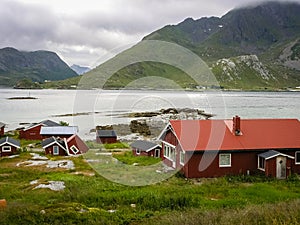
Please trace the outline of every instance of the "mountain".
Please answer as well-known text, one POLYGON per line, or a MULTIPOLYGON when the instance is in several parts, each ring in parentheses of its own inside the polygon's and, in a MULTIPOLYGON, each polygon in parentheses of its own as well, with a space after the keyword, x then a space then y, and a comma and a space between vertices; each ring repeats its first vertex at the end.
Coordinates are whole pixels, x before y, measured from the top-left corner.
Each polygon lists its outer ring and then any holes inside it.
POLYGON ((72 77, 77 75, 74 71, 70 69, 68 65, 60 59, 56 53, 48 51, 38 51, 30 52, 20 51, 13 48, 8 47, 6 48, 0 49, 0 85, 11 86, 15 85, 19 81, 23 79, 33 80, 33 82, 43 82, 46 80, 60 80, 72 77))
POLYGON ((74 64, 70 67, 70 68, 75 71, 78 75, 81 75, 85 73, 90 71, 91 69, 88 67, 84 67, 74 64))
MULTIPOLYGON (((204 60, 217 79, 221 87, 232 89, 284 89, 292 87, 300 86, 300 4, 291 2, 267 2, 259 4, 235 9, 220 17, 206 17, 195 20, 191 18, 187 18, 182 22, 176 25, 168 25, 144 37, 142 42, 149 40, 160 40, 175 43, 184 47, 195 53, 204 60)), ((158 72, 155 75, 169 79, 173 76, 167 73, 171 71, 165 64, 144 62, 129 66, 119 71, 106 82, 106 88, 120 86, 121 82, 123 87, 140 77, 152 76, 154 70, 158 72)), ((193 88, 200 84, 192 83, 188 80, 188 75, 181 71, 180 76, 176 71, 175 82, 183 79, 188 82, 182 82, 182 88, 193 88)), ((101 66, 91 71, 89 74, 97 74, 101 66)))

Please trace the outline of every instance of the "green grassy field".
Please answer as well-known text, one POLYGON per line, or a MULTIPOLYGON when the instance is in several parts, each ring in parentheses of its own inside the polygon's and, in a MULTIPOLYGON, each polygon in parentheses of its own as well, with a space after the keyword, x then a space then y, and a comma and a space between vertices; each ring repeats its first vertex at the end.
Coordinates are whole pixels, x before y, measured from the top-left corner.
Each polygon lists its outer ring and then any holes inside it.
MULTIPOLYGON (((17 167, 17 163, 32 159, 28 153, 22 153, 18 158, 0 158, 0 199, 7 199, 7 208, 0 208, 0 224, 300 224, 300 181, 298 176, 293 176, 286 180, 278 180, 262 177, 241 176, 235 177, 227 177, 215 179, 186 179, 180 176, 176 175, 152 185, 142 186, 127 186, 109 181, 94 171, 82 156, 74 158, 48 158, 53 161, 62 159, 73 160, 76 169, 68 170, 62 168, 48 169, 45 165, 30 167, 24 165, 17 167), (35 180, 42 184, 51 181, 63 181, 66 189, 59 191, 53 191, 49 189, 34 189, 36 185, 29 183, 35 180)), ((122 171, 121 175, 126 176, 126 170, 122 171)), ((131 157, 125 154, 125 158, 131 157)), ((136 170, 142 167, 136 166, 136 170)))

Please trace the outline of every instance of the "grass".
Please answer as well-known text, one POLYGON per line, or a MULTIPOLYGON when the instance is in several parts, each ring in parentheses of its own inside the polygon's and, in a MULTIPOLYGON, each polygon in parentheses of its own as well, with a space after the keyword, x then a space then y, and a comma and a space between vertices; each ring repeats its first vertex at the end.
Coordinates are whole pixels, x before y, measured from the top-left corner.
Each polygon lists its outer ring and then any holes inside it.
MULTIPOLYGON (((300 181, 298 176, 294 176, 284 181, 260 177, 227 177, 215 179, 185 179, 179 176, 173 176, 151 185, 143 186, 128 186, 112 182, 102 176, 101 173, 94 176, 87 176, 83 174, 74 174, 74 170, 50 169, 44 166, 34 167, 16 167, 16 163, 32 158, 28 153, 22 153, 20 157, 11 159, 5 158, 0 159, 0 199, 7 199, 8 207, 0 210, 0 224, 7 224, 300 224, 300 181), (66 188, 62 191, 53 191, 46 189, 33 189, 34 185, 29 184, 34 180, 45 182, 52 180, 64 181, 66 188)), ((85 160, 86 157, 69 158, 74 161, 77 172, 90 171, 95 172, 85 160)), ((126 177, 127 173, 126 169, 120 171, 121 176, 126 177)), ((133 167, 136 171, 140 167, 133 167)))
POLYGON ((125 152, 122 154, 114 154, 114 157, 120 161, 126 164, 131 165, 136 164, 140 166, 146 166, 155 164, 160 162, 162 160, 159 158, 157 158, 145 156, 134 156, 132 152, 133 151, 128 151, 130 152, 125 152))

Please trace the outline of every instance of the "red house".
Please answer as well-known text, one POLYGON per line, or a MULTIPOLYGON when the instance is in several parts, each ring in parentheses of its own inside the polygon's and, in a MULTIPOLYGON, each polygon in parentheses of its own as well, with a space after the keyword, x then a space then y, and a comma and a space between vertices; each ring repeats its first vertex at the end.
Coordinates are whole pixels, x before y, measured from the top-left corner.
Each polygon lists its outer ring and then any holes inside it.
POLYGON ((158 158, 162 158, 163 155, 161 150, 161 146, 157 144, 147 141, 142 140, 138 140, 131 144, 133 155, 138 156, 149 156, 158 158))
POLYGON ((45 154, 57 155, 62 156, 66 156, 82 154, 88 151, 88 149, 89 149, 85 143, 80 137, 75 134, 68 138, 67 138, 54 137, 48 138, 42 141, 42 146, 45 150, 45 154))
POLYGON ((45 120, 38 123, 35 123, 30 125, 26 128, 23 129, 19 131, 19 134, 21 139, 32 140, 41 140, 43 139, 42 135, 40 135, 41 128, 44 127, 60 126, 61 125, 53 121, 49 120, 45 120))
POLYGON ((250 174, 261 170, 266 175, 283 179, 292 173, 300 173, 300 122, 296 119, 241 119, 237 116, 230 120, 198 120, 170 121, 159 137, 162 141, 164 163, 179 170, 188 178, 213 177, 217 177, 227 175, 250 174))
POLYGON ((4 132, 5 124, 1 122, 0 123, 0 136, 4 136, 4 132))
POLYGON ((19 141, 14 139, 10 137, 5 137, 1 139, 0 140, 0 157, 7 156, 9 156, 17 153, 20 148, 20 143, 19 141))
POLYGON ((115 131, 113 130, 97 130, 96 133, 96 142, 101 144, 110 143, 114 143, 118 142, 117 139, 117 135, 115 131))

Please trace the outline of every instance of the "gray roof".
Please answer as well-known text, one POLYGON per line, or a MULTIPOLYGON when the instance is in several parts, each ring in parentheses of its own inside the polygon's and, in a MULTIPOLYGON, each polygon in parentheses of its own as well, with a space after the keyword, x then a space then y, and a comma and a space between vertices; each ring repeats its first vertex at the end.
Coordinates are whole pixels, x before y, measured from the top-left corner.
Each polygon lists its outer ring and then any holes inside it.
POLYGON ((51 144, 56 142, 60 144, 61 145, 63 146, 61 147, 65 147, 65 143, 64 140, 60 138, 50 137, 51 138, 44 139, 42 142, 42 146, 43 148, 51 144))
POLYGON ((100 137, 117 137, 117 135, 115 131, 113 130, 97 130, 97 136, 100 137))
POLYGON ((24 129, 25 130, 27 130, 38 125, 39 125, 43 124, 42 125, 51 127, 52 126, 61 126, 61 125, 53 121, 49 120, 45 120, 43 121, 42 121, 38 123, 33 123, 29 125, 29 126, 24 129))
POLYGON ((40 135, 72 135, 77 133, 78 131, 78 127, 76 126, 51 126, 53 127, 43 126, 45 127, 41 127, 40 135))
POLYGON ((40 124, 43 124, 47 126, 62 126, 60 124, 50 120, 43 120, 45 121, 41 121, 40 124))
POLYGON ((6 125, 4 123, 0 122, 0 128, 4 127, 6 125))
POLYGON ((279 155, 284 156, 291 158, 295 158, 294 157, 284 154, 274 150, 269 150, 269 151, 259 154, 258 156, 263 158, 267 160, 277 156, 279 155))
POLYGON ((154 143, 147 141, 141 140, 137 140, 139 141, 136 141, 133 143, 131 145, 132 148, 138 149, 142 151, 150 151, 155 148, 157 147, 161 147, 161 146, 155 143, 154 143))
POLYGON ((10 137, 5 137, 1 139, 0 140, 0 146, 4 145, 6 143, 14 146, 18 148, 20 148, 20 141, 18 140, 16 140, 10 137))

